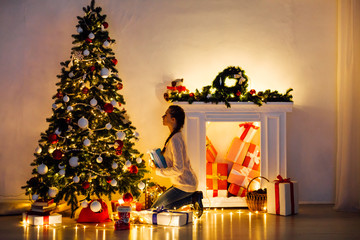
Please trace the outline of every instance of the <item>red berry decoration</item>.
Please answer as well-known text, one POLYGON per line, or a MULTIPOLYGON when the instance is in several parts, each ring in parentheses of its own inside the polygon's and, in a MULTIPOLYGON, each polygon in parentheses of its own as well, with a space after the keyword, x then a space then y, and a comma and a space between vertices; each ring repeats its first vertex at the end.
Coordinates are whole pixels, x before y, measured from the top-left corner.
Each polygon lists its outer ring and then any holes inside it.
POLYGON ((91 43, 93 41, 89 38, 87 38, 86 41, 87 43, 91 43))
POLYGON ((61 160, 61 159, 63 155, 62 151, 58 149, 56 149, 52 154, 53 158, 56 160, 61 160))
POLYGON ((85 86, 82 90, 83 95, 84 94, 88 94, 89 93, 89 89, 86 87, 85 86))
POLYGON ((86 190, 87 189, 90 187, 90 183, 88 182, 83 182, 82 184, 82 188, 86 190))
POLYGON ((66 123, 69 124, 71 123, 71 118, 66 118, 66 123))
POLYGON ((90 69, 91 72, 95 71, 95 66, 91 66, 90 69))
POLYGON ((105 29, 108 28, 109 24, 106 22, 105 22, 101 25, 103 25, 105 29))
POLYGON ((114 108, 112 104, 110 103, 106 103, 103 108, 105 109, 103 110, 107 113, 112 113, 114 108))
POLYGON ((132 165, 129 169, 129 172, 133 174, 137 174, 138 172, 138 167, 136 165, 132 165))
POLYGON ((56 144, 59 140, 58 136, 56 135, 58 134, 50 134, 48 137, 48 142, 51 144, 56 144))
POLYGON ((194 97, 194 93, 190 93, 189 95, 190 97, 194 97))
POLYGON ((116 149, 122 149, 123 147, 123 141, 121 140, 116 140, 115 143, 115 145, 117 145, 116 149))
POLYGON ((113 180, 112 179, 111 177, 106 177, 106 182, 109 183, 113 180))
POLYGON ((118 61, 117 59, 113 59, 111 60, 114 65, 115 65, 119 62, 118 61))
POLYGON ((253 89, 252 89, 249 91, 251 95, 255 94, 257 92, 253 89))
POLYGON ((236 96, 240 96, 241 94, 240 90, 239 92, 238 90, 236 93, 236 96))
POLYGON ((123 195, 123 199, 125 203, 129 203, 133 201, 133 197, 131 193, 127 193, 123 195))
POLYGON ((118 83, 116 86, 118 90, 124 89, 123 88, 123 84, 122 83, 118 83))

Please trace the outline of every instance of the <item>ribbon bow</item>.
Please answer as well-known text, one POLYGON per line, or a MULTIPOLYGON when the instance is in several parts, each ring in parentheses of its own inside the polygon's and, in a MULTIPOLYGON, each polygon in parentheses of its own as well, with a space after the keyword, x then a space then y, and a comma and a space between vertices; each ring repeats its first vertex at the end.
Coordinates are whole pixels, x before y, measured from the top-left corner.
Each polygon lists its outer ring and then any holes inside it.
POLYGON ((291 182, 290 179, 291 178, 284 178, 280 175, 278 175, 277 177, 277 181, 276 179, 275 182, 280 183, 287 183, 291 182))
POLYGON ((178 92, 186 91, 186 87, 184 86, 177 86, 171 87, 173 86, 167 86, 167 89, 174 91, 180 91, 178 92))

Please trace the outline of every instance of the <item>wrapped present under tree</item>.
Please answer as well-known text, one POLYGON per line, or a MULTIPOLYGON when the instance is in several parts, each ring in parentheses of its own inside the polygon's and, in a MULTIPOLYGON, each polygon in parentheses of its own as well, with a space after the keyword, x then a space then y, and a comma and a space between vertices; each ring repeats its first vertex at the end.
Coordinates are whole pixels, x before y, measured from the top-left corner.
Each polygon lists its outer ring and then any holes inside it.
POLYGON ((215 197, 216 197, 220 195, 218 194, 223 195, 225 191, 227 194, 227 174, 228 164, 226 163, 207 163, 206 166, 206 182, 207 192, 208 196, 215 197))

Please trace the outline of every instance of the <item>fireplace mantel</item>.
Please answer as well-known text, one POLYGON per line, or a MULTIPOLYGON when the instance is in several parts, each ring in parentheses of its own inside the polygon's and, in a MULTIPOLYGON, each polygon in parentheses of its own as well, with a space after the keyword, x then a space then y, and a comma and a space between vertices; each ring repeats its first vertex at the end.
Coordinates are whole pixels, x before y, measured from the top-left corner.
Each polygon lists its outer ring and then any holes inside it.
MULTIPOLYGON (((185 110, 186 116, 184 131, 184 135, 187 143, 188 151, 192 166, 199 179, 199 190, 206 192, 206 122, 242 122, 255 121, 260 122, 261 126, 261 175, 270 179, 275 179, 278 174, 282 174, 283 178, 287 176, 286 147, 286 113, 292 111, 293 103, 289 102, 275 102, 264 104, 260 106, 250 103, 235 102, 231 103, 231 108, 227 108, 224 103, 215 104, 195 102, 191 104, 184 102, 175 102, 173 103, 180 106, 185 110)), ((246 206, 245 199, 237 197, 223 199, 219 198, 208 199, 210 198, 204 198, 204 205, 208 207, 237 207, 246 206)))

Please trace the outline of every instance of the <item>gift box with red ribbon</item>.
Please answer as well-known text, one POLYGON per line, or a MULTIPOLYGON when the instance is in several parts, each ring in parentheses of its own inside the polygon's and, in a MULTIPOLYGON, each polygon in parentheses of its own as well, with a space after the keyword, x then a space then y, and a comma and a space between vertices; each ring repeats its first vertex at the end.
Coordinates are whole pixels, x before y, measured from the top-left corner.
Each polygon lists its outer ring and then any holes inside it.
POLYGON ((267 191, 267 209, 268 213, 273 214, 286 216, 291 215, 298 213, 298 185, 296 181, 291 181, 290 178, 282 178, 279 174, 276 180, 268 184, 267 191))
POLYGON ((250 143, 250 145, 243 162, 242 165, 257 171, 260 171, 260 149, 257 145, 250 143))
POLYGON ((30 214, 28 212, 24 212, 22 216, 23 220, 24 223, 32 225, 42 225, 57 224, 62 223, 62 215, 57 213, 45 216, 30 214))
POLYGON ((215 162, 215 160, 217 156, 217 152, 214 146, 211 142, 209 138, 206 135, 206 158, 207 162, 211 163, 215 162))
POLYGON ((228 192, 236 196, 243 197, 247 196, 246 195, 246 188, 233 183, 232 183, 229 185, 228 192))
POLYGON ((259 128, 260 127, 255 126, 252 122, 247 122, 239 125, 241 133, 240 134, 240 139, 245 142, 251 142, 256 133, 259 128))
MULTIPOLYGON (((254 178, 258 176, 260 176, 260 172, 235 163, 232 168, 229 175, 228 180, 229 183, 233 183, 237 185, 242 187, 247 188, 250 181, 254 178)), ((260 186, 259 185, 260 181, 259 179, 255 179, 252 183, 249 189, 249 190, 253 190, 257 187, 256 185, 260 186), (259 183, 257 184, 253 183, 255 182, 259 183)))
POLYGON ((222 196, 226 191, 226 196, 227 194, 227 174, 228 164, 226 163, 207 163, 206 166, 206 179, 207 195, 210 197, 215 197, 222 196))
POLYGON ((236 163, 241 165, 242 164, 245 157, 249 148, 250 144, 243 141, 239 138, 234 138, 226 155, 226 160, 236 163))

